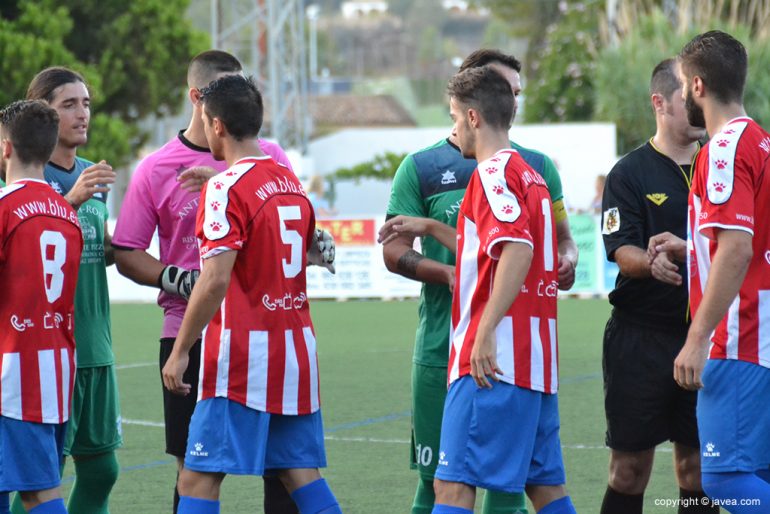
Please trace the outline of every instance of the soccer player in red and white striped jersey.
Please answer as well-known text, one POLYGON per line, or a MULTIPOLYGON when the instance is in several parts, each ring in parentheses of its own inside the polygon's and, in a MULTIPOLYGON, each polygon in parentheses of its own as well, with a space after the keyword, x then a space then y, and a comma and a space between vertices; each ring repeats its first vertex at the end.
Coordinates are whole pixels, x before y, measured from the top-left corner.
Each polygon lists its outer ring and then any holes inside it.
POLYGON ((236 74, 220 78, 202 91, 204 130, 214 158, 226 160, 231 168, 209 180, 202 193, 196 226, 203 263, 173 350, 163 370, 164 385, 175 393, 189 394, 192 386, 182 381, 189 350, 204 327, 199 394, 190 427, 185 462, 179 481, 179 514, 219 513, 219 487, 226 473, 263 475, 267 469, 278 475, 301 512, 331 514, 340 513, 338 502, 317 469, 326 465, 319 395, 316 345, 306 292, 307 250, 313 242, 315 222, 312 206, 294 173, 262 153, 256 140, 262 119, 262 99, 252 81, 236 74))
MULTIPOLYGON (((472 513, 476 487, 511 493, 527 492, 538 512, 575 513, 573 505, 564 488, 565 476, 558 433, 556 301, 557 286, 556 243, 549 192, 544 180, 510 147, 508 136, 515 100, 509 83, 494 69, 487 66, 458 73, 449 83, 450 112, 455 124, 453 132, 464 156, 478 161, 461 206, 456 235, 458 255, 453 303, 448 393, 444 409, 439 460, 435 483, 436 497, 433 513, 472 513)), ((452 247, 453 233, 442 229, 435 235, 445 246, 452 247)))
MULTIPOLYGON (((76 214, 72 207, 44 181, 43 169, 57 143, 59 118, 55 110, 42 101, 13 102, 0 113, 0 146, 9 184, 0 191, 0 289, 6 298, 0 305, 0 317, 6 325, 0 332, 0 437, 2 441, 3 463, 0 469, 0 491, 18 491, 26 511, 66 512, 59 488, 61 459, 75 375, 73 317, 75 290, 83 241, 76 214)), ((7 492, 0 499, 7 510, 7 492)))
MULTIPOLYGON (((689 225, 687 247, 693 320, 684 346, 675 361, 674 377, 683 388, 699 390, 697 411, 703 487, 707 494, 733 513, 764 512, 770 504, 770 437, 770 319, 770 184, 766 180, 770 171, 770 135, 748 116, 742 103, 749 56, 742 44, 730 35, 720 31, 711 31, 697 36, 686 45, 679 56, 685 103, 690 124, 706 128, 711 140, 698 154, 689 203, 689 225)), ((666 235, 651 240, 651 253, 673 249, 681 259, 685 257, 684 244, 666 235)))

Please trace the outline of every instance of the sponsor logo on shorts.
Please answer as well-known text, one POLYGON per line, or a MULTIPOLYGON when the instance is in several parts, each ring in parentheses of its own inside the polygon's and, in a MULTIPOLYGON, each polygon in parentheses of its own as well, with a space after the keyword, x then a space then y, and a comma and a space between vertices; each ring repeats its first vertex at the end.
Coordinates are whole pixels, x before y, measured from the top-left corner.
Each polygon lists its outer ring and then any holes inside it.
POLYGON ((204 450, 204 445, 200 442, 196 442, 194 445, 194 449, 189 452, 190 456, 203 457, 208 457, 209 453, 205 451, 204 450))
POLYGON ((706 451, 702 453, 704 457, 719 457, 721 452, 715 451, 716 447, 714 443, 711 442, 707 442, 705 446, 706 451))

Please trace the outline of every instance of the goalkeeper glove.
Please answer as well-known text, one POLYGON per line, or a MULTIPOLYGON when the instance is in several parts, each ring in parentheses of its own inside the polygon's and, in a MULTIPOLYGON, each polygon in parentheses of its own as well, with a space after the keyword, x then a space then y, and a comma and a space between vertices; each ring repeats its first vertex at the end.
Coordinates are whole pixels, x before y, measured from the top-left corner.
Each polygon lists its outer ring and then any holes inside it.
POLYGON ((313 238, 311 247, 308 251, 307 256, 309 264, 325 267, 333 274, 335 273, 335 258, 336 248, 333 236, 327 231, 320 229, 316 229, 313 238))
POLYGON ((186 300, 190 297, 193 287, 200 274, 199 270, 186 270, 172 265, 165 267, 159 277, 158 282, 159 287, 164 291, 168 293, 180 296, 186 300))

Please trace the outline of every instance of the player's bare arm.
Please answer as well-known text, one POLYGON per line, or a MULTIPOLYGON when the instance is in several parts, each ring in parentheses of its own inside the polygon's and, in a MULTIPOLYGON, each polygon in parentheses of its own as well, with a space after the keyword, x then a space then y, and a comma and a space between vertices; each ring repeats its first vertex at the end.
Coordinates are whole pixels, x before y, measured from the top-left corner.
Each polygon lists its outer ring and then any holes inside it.
POLYGON ((695 391, 703 386, 701 378, 708 352, 711 335, 719 323, 724 317, 730 305, 738 294, 752 258, 752 234, 741 230, 720 230, 717 234, 717 249, 713 260, 702 300, 690 327, 685 344, 674 362, 674 378, 681 387, 695 391))
POLYGON ((447 284, 451 290, 454 286, 454 267, 447 265, 426 257, 413 249, 414 236, 399 235, 383 246, 383 259, 388 270, 410 279, 426 283, 447 284))
POLYGON ((378 240, 381 244, 386 245, 392 240, 399 235, 411 236, 412 238, 426 236, 430 236, 434 238, 441 244, 454 253, 456 252, 456 229, 450 226, 433 219, 399 215, 387 220, 380 230, 378 236, 378 240))
POLYGON ((627 277, 639 279, 647 278, 651 277, 651 268, 647 253, 643 248, 631 245, 625 245, 618 248, 614 253, 615 260, 619 267, 621 273, 627 277))
POLYGON ((105 193, 111 191, 108 185, 115 182, 116 175, 111 166, 103 160, 87 168, 81 173, 70 191, 64 197, 76 210, 96 193, 105 193))
POLYGON ((114 249, 115 262, 120 274, 139 284, 149 286, 158 287, 158 283, 159 277, 165 267, 160 261, 144 250, 118 247, 114 249))
POLYGON ((578 249, 570 231, 568 219, 566 218, 556 223, 556 230, 559 260, 558 275, 559 289, 567 291, 574 285, 575 277, 575 273, 578 261, 578 249))
POLYGON ((115 264, 114 252, 114 248, 112 245, 112 236, 109 230, 108 224, 105 221, 104 232, 104 243, 103 241, 104 249, 105 262, 107 266, 115 264))
POLYGON ((495 333, 496 328, 516 298, 526 278, 533 256, 532 247, 526 243, 508 242, 503 244, 500 257, 495 272, 495 276, 490 297, 480 320, 478 329, 471 355, 471 374, 478 387, 491 387, 489 377, 497 381, 496 373, 502 373, 496 361, 497 349, 495 333))
POLYGON ((207 258, 196 287, 192 294, 181 326, 171 354, 162 371, 164 386, 175 394, 187 395, 191 390, 191 384, 183 383, 183 375, 187 367, 190 349, 222 303, 228 288, 232 271, 238 252, 234 251, 226 251, 213 257, 207 258))

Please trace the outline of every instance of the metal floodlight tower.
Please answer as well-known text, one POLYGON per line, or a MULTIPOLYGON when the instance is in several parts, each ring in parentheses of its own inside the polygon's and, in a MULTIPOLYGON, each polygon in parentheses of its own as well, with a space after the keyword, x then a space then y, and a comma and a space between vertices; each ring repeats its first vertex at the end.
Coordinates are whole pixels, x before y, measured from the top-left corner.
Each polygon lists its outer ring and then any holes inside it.
POLYGON ((263 134, 278 141, 283 147, 296 149, 306 154, 311 125, 311 120, 308 105, 308 77, 304 23, 305 13, 302 0, 211 0, 211 34, 213 47, 234 53, 242 60, 246 72, 255 76, 265 101, 265 122, 263 134))

